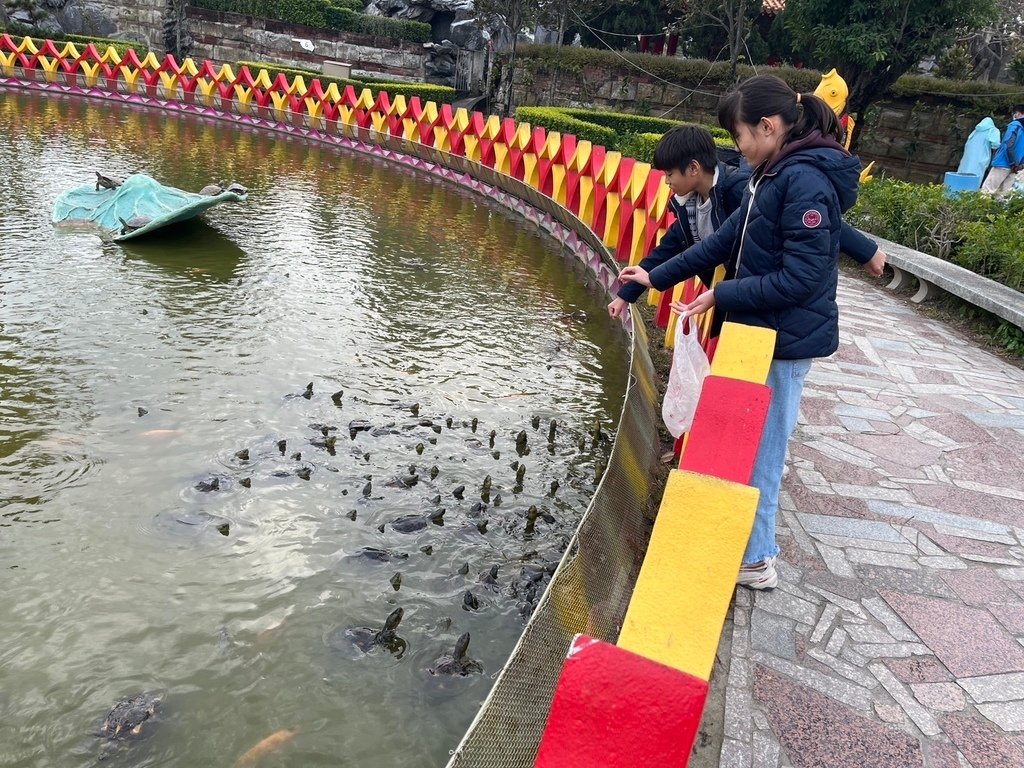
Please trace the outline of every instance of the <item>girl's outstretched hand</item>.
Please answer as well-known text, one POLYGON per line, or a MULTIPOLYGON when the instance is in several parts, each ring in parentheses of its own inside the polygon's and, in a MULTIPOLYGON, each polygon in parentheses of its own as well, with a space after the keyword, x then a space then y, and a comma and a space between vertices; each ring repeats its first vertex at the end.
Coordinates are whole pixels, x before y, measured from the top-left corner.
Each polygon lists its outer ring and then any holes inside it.
POLYGON ((673 301, 670 306, 678 315, 684 318, 702 314, 715 306, 715 296, 713 290, 708 290, 689 303, 684 303, 680 301, 673 301))
POLYGON ((637 266, 631 266, 623 269, 619 274, 620 280, 624 282, 633 282, 638 283, 648 288, 652 287, 649 279, 649 275, 647 271, 637 266))

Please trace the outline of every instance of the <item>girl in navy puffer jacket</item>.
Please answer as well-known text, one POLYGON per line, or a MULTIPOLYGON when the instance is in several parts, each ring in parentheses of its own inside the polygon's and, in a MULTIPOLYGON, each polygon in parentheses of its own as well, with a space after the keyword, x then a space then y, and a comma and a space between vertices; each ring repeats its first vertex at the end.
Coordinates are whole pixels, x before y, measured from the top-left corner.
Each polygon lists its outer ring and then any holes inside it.
POLYGON ((776 345, 767 383, 772 390, 772 399, 751 483, 761 491, 754 526, 737 583, 756 589, 768 589, 777 585, 775 519, 787 445, 797 419, 803 386, 812 358, 831 355, 838 348, 838 308, 836 302, 841 216, 856 200, 861 164, 838 143, 838 122, 826 103, 811 94, 798 94, 776 76, 758 76, 745 81, 719 104, 719 121, 732 135, 753 170, 742 204, 715 234, 649 272, 632 266, 621 272, 621 279, 663 290, 719 264, 736 264, 733 274, 689 304, 676 303, 672 307, 684 317, 715 308, 730 321, 775 329, 776 345))

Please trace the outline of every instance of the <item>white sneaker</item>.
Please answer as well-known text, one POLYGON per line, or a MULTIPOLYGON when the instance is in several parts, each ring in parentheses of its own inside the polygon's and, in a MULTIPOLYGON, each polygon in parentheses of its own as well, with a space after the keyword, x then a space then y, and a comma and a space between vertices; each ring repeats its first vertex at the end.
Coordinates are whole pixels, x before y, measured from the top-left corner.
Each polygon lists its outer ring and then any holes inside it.
POLYGON ((755 590, 764 590, 776 588, 778 582, 778 575, 774 565, 775 557, 770 557, 758 563, 741 565, 736 584, 755 590))

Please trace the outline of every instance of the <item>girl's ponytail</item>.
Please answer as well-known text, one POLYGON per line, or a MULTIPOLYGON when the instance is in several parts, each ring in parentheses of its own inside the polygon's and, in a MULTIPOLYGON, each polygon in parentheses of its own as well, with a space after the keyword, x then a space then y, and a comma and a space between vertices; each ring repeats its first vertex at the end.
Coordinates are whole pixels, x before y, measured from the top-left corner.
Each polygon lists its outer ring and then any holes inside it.
POLYGON ((786 140, 788 142, 804 137, 814 130, 818 130, 825 136, 830 135, 838 141, 839 137, 839 123, 833 110, 825 101, 811 93, 796 94, 798 102, 799 115, 793 123, 786 140))
POLYGON ((778 115, 789 128, 785 143, 802 138, 817 129, 824 135, 839 139, 839 125, 835 114, 826 102, 810 93, 798 94, 779 78, 773 75, 762 75, 747 79, 720 101, 718 112, 719 122, 723 127, 735 136, 737 125, 741 122, 750 126, 757 125, 762 118, 778 115))

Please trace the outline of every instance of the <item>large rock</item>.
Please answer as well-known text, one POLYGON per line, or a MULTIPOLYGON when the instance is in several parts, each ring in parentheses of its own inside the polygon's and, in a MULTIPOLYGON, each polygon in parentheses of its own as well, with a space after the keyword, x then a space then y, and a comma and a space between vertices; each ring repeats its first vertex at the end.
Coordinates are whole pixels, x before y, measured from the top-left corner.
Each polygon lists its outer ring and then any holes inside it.
MULTIPOLYGON (((58 36, 62 34, 81 34, 102 37, 110 37, 116 34, 118 28, 116 19, 112 18, 110 9, 105 3, 86 0, 37 0, 27 8, 20 8, 9 15, 9 21, 33 27, 41 34, 58 36)), ((0 21, 6 22, 5 12, 0 8, 0 21)))

